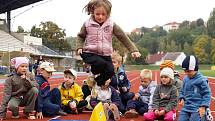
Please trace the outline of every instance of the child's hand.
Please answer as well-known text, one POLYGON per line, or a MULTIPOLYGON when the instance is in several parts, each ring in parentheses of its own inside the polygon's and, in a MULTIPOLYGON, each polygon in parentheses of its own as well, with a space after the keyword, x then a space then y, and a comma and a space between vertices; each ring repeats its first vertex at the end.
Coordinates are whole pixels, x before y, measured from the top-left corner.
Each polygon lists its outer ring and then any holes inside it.
POLYGON ((156 116, 157 115, 158 117, 159 113, 159 110, 156 109, 154 112, 156 116))
POLYGON ((69 104, 69 105, 71 109, 75 109, 76 107, 77 106, 75 101, 71 101, 69 104))
POLYGON ((120 94, 120 91, 118 90, 115 91, 119 94, 120 94))
POLYGON ((127 92, 127 87, 122 87, 122 91, 125 92, 127 92))
POLYGON ((78 55, 82 54, 83 50, 84 49, 78 49, 77 51, 78 55))
POLYGON ((184 100, 182 99, 179 101, 179 105, 183 107, 184 105, 184 100))
POLYGON ((36 114, 36 118, 39 119, 43 119, 43 115, 42 112, 37 112, 36 114))
POLYGON ((26 79, 26 75, 24 74, 20 76, 22 80, 23 79, 26 79))
POLYGON ((201 118, 204 116, 205 112, 205 107, 199 107, 198 112, 199 110, 199 114, 201 118))
POLYGON ((159 114, 160 116, 165 114, 165 110, 161 110, 160 112, 159 110, 159 114))
POLYGON ((142 55, 138 52, 132 52, 131 54, 133 58, 137 58, 141 56, 142 55))
POLYGON ((137 100, 139 98, 139 94, 137 93, 136 93, 133 99, 133 100, 137 100))

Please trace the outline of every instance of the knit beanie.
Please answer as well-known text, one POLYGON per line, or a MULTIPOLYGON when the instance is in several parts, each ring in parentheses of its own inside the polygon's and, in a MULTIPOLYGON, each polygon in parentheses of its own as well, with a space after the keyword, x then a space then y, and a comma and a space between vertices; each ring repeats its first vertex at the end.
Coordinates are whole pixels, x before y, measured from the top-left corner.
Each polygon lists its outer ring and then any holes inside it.
POLYGON ((160 76, 167 76, 172 79, 174 79, 174 72, 171 68, 165 67, 167 68, 163 68, 160 73, 160 76))
POLYGON ((174 64, 172 60, 164 60, 162 64, 161 62, 160 69, 161 70, 166 67, 172 68, 174 71, 174 64))
POLYGON ((188 56, 183 60, 182 64, 182 68, 185 70, 191 70, 198 71, 198 60, 195 56, 191 55, 189 56, 188 56))
POLYGON ((16 69, 22 64, 24 63, 29 64, 29 59, 26 57, 14 57, 16 58, 12 58, 11 61, 11 65, 15 66, 16 69))

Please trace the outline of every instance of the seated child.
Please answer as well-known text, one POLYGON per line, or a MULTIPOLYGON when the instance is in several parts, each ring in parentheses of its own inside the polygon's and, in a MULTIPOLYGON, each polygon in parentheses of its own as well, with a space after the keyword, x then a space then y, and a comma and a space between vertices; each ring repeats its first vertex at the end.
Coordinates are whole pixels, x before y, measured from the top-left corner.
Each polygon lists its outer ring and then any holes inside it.
POLYGON ((95 88, 94 88, 96 84, 95 79, 94 81, 94 76, 90 75, 89 75, 86 80, 85 79, 82 86, 82 90, 83 94, 84 94, 83 99, 87 100, 88 104, 87 103, 86 109, 91 110, 92 110, 92 108, 90 104, 90 99, 93 94, 93 92, 95 88))
POLYGON ((1 106, 0 111, 0 120, 2 120, 6 118, 7 108, 12 112, 12 118, 19 118, 19 106, 23 107, 24 105, 24 113, 27 117, 29 119, 35 119, 34 112, 35 102, 37 98, 38 90, 38 85, 33 76, 29 73, 28 74, 28 69, 29 59, 26 57, 17 57, 12 59, 11 60, 11 65, 12 63, 15 67, 15 73, 11 75, 8 78, 5 82, 4 87, 1 106))
POLYGON ((173 85, 172 82, 174 78, 174 73, 172 69, 170 68, 163 68, 160 73, 161 85, 158 85, 155 90, 153 97, 153 101, 152 110, 149 110, 148 113, 145 113, 144 116, 145 121, 155 121, 153 120, 158 119, 162 118, 166 121, 172 121, 176 119, 176 111, 175 109, 177 105, 177 90, 176 86, 173 85))
POLYGON ((48 62, 42 62, 40 66, 39 64, 40 74, 35 77, 39 85, 39 92, 38 96, 36 109, 37 111, 37 115, 36 115, 38 119, 43 119, 43 116, 50 116, 63 115, 61 116, 67 115, 66 113, 61 110, 61 94, 58 88, 53 88, 51 91, 50 85, 48 81, 48 79, 52 76, 52 72, 56 71, 52 65, 48 62))
POLYGON ((105 82, 105 85, 100 86, 102 87, 97 86, 96 89, 97 95, 94 99, 94 97, 91 97, 90 103, 93 108, 100 102, 104 103, 103 104, 104 109, 107 120, 108 121, 109 117, 113 116, 110 114, 113 114, 114 121, 115 119, 116 121, 120 120, 119 110, 124 110, 124 108, 121 104, 121 101, 119 96, 115 89, 113 87, 109 86, 110 80, 110 79, 105 82))
POLYGON ((116 52, 115 51, 112 55, 112 60, 114 67, 114 69, 115 73, 111 79, 111 81, 110 85, 116 89, 119 94, 120 97, 123 105, 125 106, 123 107, 126 107, 128 100, 132 99, 134 97, 134 93, 130 92, 129 92, 131 85, 130 86, 130 81, 129 81, 125 72, 123 69, 122 62, 122 57, 116 52))
POLYGON ((177 87, 178 91, 179 92, 182 86, 183 82, 184 81, 181 81, 179 77, 180 77, 178 72, 175 70, 174 69, 174 64, 172 60, 164 60, 162 64, 161 62, 160 69, 161 70, 166 67, 173 69, 174 73, 174 79, 172 83, 174 84, 172 85, 175 85, 177 87))
POLYGON ((62 108, 65 112, 69 113, 73 113, 77 114, 81 112, 85 106, 86 108, 87 102, 86 100, 83 100, 83 95, 84 97, 82 90, 80 86, 76 83, 75 82, 77 78, 77 73, 76 71, 72 69, 69 69, 64 71, 64 81, 60 87, 59 88, 59 89, 61 93, 62 108))
MULTIPOLYGON (((183 70, 184 68, 185 75, 182 88, 180 92, 179 99, 179 104, 183 106, 183 107, 180 113, 179 120, 180 121, 198 121, 203 120, 205 121, 205 112, 209 109, 211 97, 211 93, 210 88, 208 83, 208 79, 201 74, 198 70, 198 60, 195 56, 191 55, 192 56, 188 56, 183 60, 182 65, 183 70)), ((212 119, 207 119, 207 121, 211 120, 212 119)), ((210 113, 206 113, 207 115, 210 113)))
POLYGON ((140 74, 140 77, 141 85, 139 86, 139 90, 137 94, 134 95, 136 96, 132 99, 128 101, 126 109, 127 109, 126 114, 125 112, 125 117, 129 118, 133 118, 138 117, 138 114, 142 115, 146 112, 152 108, 152 100, 154 92, 156 87, 156 83, 153 81, 152 80, 152 71, 148 69, 143 69, 140 74))

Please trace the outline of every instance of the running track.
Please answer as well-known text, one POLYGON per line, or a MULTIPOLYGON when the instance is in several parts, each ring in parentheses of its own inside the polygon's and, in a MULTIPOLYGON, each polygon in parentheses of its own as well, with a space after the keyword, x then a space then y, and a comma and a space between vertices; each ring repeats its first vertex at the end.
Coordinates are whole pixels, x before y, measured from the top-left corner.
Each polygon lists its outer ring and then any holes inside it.
MULTIPOLYGON (((131 83, 131 91, 136 92, 138 91, 139 83, 140 85, 139 76, 139 71, 133 71, 131 72, 127 72, 128 77, 131 83)), ((212 112, 213 117, 215 117, 215 78, 210 78, 209 81, 209 86, 210 84, 212 94, 211 99, 211 104, 210 108, 212 112)), ((67 120, 71 119, 76 120, 89 120, 91 113, 89 112, 84 112, 83 114, 75 115, 69 114, 71 115, 60 117, 59 118, 59 119, 63 119, 67 120)), ((54 78, 50 80, 51 87, 55 87, 59 86, 59 84, 63 81, 62 79, 62 75, 56 75, 54 76, 58 78, 54 78)), ((137 117, 139 118, 131 119, 125 119, 123 116, 120 121, 143 121, 143 117, 141 116, 137 117)), ((159 82, 159 71, 153 71, 153 80, 157 80, 158 84, 159 82)), ((11 119, 11 113, 9 110, 7 114, 7 120, 5 121, 17 121, 17 119, 11 119)), ((82 80, 86 78, 86 75, 80 75, 82 76, 78 76, 78 80, 77 83, 80 84, 82 83, 82 80)), ((22 121, 30 121, 26 119, 25 119, 22 113, 22 110, 20 110, 20 116, 21 116, 19 120, 22 121)), ((0 101, 2 98, 3 85, 0 85, 0 101)), ((52 119, 49 117, 47 118, 42 119, 44 120, 33 120, 36 121, 46 121, 52 119)), ((180 107, 179 108, 180 110, 180 107)))

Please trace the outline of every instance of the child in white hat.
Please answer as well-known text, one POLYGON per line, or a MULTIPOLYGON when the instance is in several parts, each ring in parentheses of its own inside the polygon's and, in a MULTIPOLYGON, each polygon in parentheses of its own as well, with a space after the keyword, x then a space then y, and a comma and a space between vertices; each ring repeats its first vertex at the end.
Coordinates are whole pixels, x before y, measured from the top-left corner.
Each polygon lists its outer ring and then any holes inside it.
POLYGON ((77 73, 76 71, 72 69, 69 69, 64 71, 64 81, 60 87, 59 88, 59 89, 61 93, 61 97, 62 107, 65 112, 70 113, 74 113, 76 114, 82 112, 83 108, 87 106, 88 102, 85 100, 83 98, 84 95, 81 88, 76 82, 77 77, 77 73))
POLYGON ((147 121, 153 121, 156 119, 164 118, 165 121, 172 121, 176 119, 176 111, 175 109, 177 105, 177 87, 172 84, 172 82, 174 78, 174 73, 172 69, 170 68, 163 68, 160 73, 161 84, 156 87, 153 97, 153 102, 152 109, 148 111, 150 112, 144 114, 144 119, 147 121))

